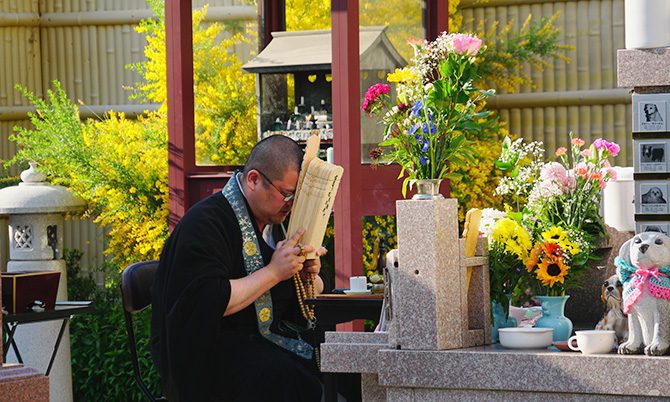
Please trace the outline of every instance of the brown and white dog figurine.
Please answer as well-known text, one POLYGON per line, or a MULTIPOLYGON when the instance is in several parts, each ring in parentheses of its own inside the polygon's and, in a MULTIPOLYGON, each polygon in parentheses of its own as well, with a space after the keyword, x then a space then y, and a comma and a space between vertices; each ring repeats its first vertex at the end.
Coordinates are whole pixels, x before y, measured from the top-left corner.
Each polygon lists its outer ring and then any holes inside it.
POLYGON ((605 313, 603 317, 597 324, 595 329, 600 330, 614 330, 618 344, 626 341, 628 337, 628 318, 624 313, 622 307, 622 303, 623 285, 616 274, 604 281, 601 292, 601 298, 605 305, 605 313))

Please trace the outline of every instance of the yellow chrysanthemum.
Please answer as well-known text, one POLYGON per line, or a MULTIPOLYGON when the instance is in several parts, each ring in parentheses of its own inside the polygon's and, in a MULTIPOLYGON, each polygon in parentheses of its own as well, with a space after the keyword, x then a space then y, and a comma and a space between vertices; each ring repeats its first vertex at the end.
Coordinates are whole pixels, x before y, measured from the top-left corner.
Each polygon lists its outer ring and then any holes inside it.
POLYGON ((497 222, 492 234, 492 240, 504 245, 506 250, 507 251, 517 256, 522 260, 526 259, 528 254, 528 250, 532 247, 532 243, 530 237, 525 229, 517 222, 508 218, 503 218, 497 222))
POLYGON ((538 266, 536 273, 537 279, 541 281, 544 286, 553 287, 556 282, 563 283, 566 276, 569 270, 569 266, 565 264, 562 257, 546 256, 542 260, 542 261, 538 266))
POLYGON ((387 81, 390 83, 402 83, 414 81, 417 79, 417 75, 414 72, 407 68, 399 69, 396 68, 394 72, 387 75, 387 81))

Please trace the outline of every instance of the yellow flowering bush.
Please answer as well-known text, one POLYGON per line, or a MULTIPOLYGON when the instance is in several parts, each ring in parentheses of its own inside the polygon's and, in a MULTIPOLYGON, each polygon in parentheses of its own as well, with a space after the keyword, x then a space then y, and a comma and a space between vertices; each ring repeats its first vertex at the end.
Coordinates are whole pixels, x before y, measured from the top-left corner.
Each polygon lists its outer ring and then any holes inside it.
POLYGON ((397 247, 396 224, 396 219, 395 215, 385 215, 381 216, 365 216, 362 223, 363 255, 363 264, 364 272, 368 277, 375 274, 382 274, 378 270, 378 263, 380 256, 385 255, 388 251, 397 247))
POLYGON ((53 90, 47 90, 47 100, 41 100, 23 88, 23 94, 36 106, 36 112, 29 115, 34 128, 15 127, 16 134, 9 138, 20 146, 19 152, 7 163, 38 161, 43 171, 49 175, 53 184, 62 184, 84 199, 88 206, 86 214, 109 230, 106 253, 122 266, 132 262, 158 258, 168 231, 167 219, 168 215, 167 140, 165 113, 150 113, 135 120, 127 119, 123 114, 109 113, 104 120, 90 120, 84 123, 80 121, 78 109, 67 97, 57 80, 53 90))
MULTIPOLYGON (((235 47, 244 44, 251 44, 250 38, 256 34, 251 31, 241 32, 218 23, 208 24, 203 23, 207 13, 207 5, 201 10, 193 10, 193 58, 194 80, 196 146, 196 163, 204 165, 220 164, 235 165, 243 164, 252 148, 257 141, 256 112, 255 75, 244 73, 241 68, 242 64, 234 52, 235 47)), ((149 3, 158 19, 143 20, 137 28, 138 32, 146 35, 147 43, 145 54, 147 61, 130 66, 143 75, 145 81, 136 85, 136 97, 161 104, 161 111, 167 111, 167 91, 164 1, 152 0, 149 3)))

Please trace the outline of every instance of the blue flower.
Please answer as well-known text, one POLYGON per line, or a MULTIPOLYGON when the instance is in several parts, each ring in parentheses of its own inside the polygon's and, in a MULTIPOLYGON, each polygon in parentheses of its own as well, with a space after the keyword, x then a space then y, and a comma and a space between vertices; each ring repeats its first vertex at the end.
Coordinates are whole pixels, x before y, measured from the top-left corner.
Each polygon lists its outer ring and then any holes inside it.
POLYGON ((417 100, 413 105, 412 110, 412 114, 417 117, 420 117, 421 115, 421 111, 423 107, 423 103, 421 100, 417 100))
POLYGON ((419 126, 417 124, 413 124, 410 128, 409 130, 409 134, 411 135, 415 133, 417 130, 419 126))
POLYGON ((423 123, 422 125, 422 129, 424 133, 428 133, 430 127, 430 132, 431 134, 435 134, 437 130, 435 124, 434 124, 431 122, 429 127, 426 123, 423 123))
POLYGON ((422 153, 426 153, 428 151, 430 143, 430 141, 426 140, 424 140, 424 144, 422 149, 422 153))
POLYGON ((428 161, 428 158, 424 156, 420 156, 419 159, 420 163, 424 166, 426 166, 428 161))

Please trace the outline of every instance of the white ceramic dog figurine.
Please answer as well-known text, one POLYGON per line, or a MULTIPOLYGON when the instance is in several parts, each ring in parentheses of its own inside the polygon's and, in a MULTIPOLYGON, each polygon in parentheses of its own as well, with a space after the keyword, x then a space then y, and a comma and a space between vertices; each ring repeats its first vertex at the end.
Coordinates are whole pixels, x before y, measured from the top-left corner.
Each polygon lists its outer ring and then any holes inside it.
POLYGON ((595 327, 598 330, 614 330, 618 344, 625 342, 628 337, 628 319, 623 310, 622 296, 623 292, 623 286, 617 274, 614 274, 603 283, 601 293, 601 298, 605 305, 605 314, 595 327))
POLYGON ((658 232, 645 232, 637 235, 623 244, 615 261, 618 276, 623 284, 623 311, 628 314, 629 336, 628 340, 619 346, 618 353, 623 354, 635 354, 644 353, 650 356, 657 356, 666 354, 670 348, 670 237, 658 232))

